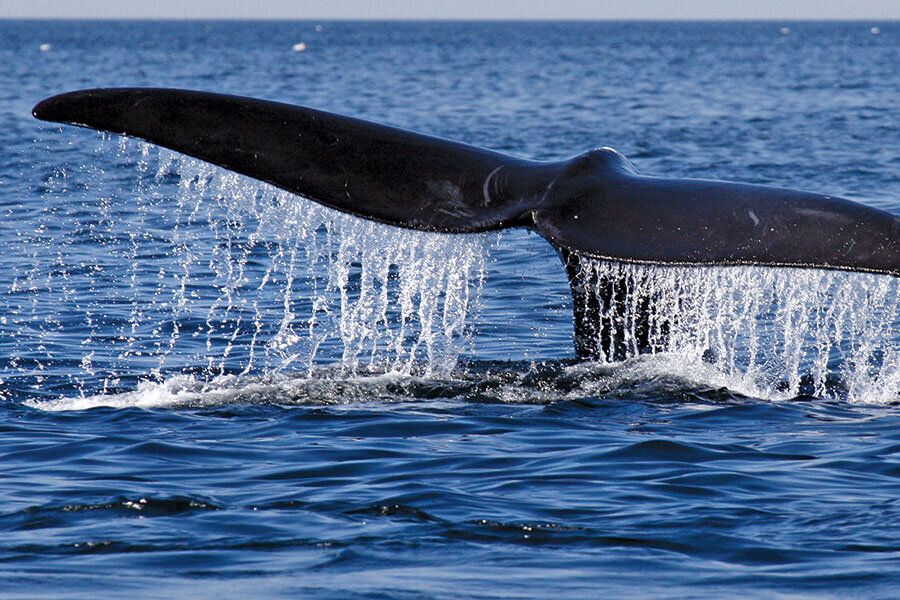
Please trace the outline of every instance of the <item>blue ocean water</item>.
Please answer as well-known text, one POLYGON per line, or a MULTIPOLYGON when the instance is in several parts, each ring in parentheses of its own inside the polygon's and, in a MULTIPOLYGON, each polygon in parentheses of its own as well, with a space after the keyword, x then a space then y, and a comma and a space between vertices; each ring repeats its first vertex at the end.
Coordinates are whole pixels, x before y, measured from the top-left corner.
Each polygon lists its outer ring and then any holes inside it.
POLYGON ((533 158, 554 160, 601 144, 616 147, 644 173, 746 181, 827 192, 900 213, 900 27, 895 23, 597 23, 13 22, 0 22, 0 238, 0 598, 95 597, 545 598, 896 597, 900 589, 900 435, 897 285, 891 278, 746 268, 653 272, 653 285, 719 293, 690 315, 703 340, 688 337, 679 351, 615 364, 575 362, 568 285, 554 248, 526 231, 458 237, 403 232, 336 215, 300 199, 143 144, 33 120, 30 107, 47 95, 90 86, 168 86, 256 96, 349 114, 533 158), (721 349, 717 364, 700 359, 708 344, 721 349))

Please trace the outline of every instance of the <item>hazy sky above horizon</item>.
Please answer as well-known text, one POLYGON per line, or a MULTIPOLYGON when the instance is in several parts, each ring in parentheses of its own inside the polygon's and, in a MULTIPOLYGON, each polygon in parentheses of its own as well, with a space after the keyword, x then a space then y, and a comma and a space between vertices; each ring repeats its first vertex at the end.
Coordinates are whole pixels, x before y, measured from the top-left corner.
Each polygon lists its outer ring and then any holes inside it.
POLYGON ((555 2, 536 0, 494 0, 489 3, 473 0, 396 0, 388 2, 373 0, 258 0, 251 2, 244 0, 156 0, 151 2, 128 0, 0 0, 0 18, 140 18, 303 19, 667 19, 764 19, 786 20, 849 19, 900 20, 900 0, 869 0, 865 2, 840 0, 723 0, 713 2, 706 0, 604 0, 571 0, 555 2))

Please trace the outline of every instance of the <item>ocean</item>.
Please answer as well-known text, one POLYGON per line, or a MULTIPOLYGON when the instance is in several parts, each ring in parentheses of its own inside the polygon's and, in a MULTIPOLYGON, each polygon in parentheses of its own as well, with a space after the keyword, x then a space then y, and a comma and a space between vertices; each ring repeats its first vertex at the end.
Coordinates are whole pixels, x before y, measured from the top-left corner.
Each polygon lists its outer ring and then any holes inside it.
POLYGON ((249 179, 135 140, 37 121, 30 108, 46 96, 81 88, 132 86, 176 87, 265 98, 355 116, 539 160, 557 160, 599 146, 614 146, 646 174, 752 182, 833 194, 900 214, 900 24, 859 22, 160 22, 0 21, 0 419, 0 598, 601 598, 896 598, 900 589, 900 349, 900 288, 892 276, 751 267, 645 267, 597 263, 664 294, 658 310, 684 324, 667 351, 612 363, 575 360, 569 283, 554 247, 524 229, 465 236, 412 232, 358 220, 249 179))

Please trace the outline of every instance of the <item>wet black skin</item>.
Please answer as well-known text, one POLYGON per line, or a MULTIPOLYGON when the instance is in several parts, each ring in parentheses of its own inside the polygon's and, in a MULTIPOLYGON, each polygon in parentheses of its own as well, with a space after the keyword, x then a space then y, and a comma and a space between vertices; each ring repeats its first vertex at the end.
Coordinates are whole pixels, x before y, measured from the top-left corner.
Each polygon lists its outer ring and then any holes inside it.
POLYGON ((524 226, 537 231, 558 249, 568 272, 574 301, 576 354, 582 358, 620 359, 646 346, 646 336, 638 331, 638 348, 629 348, 620 342, 615 323, 604 319, 601 307, 623 291, 619 282, 594 282, 590 292, 577 277, 579 262, 586 257, 636 263, 680 265, 754 265, 826 268, 900 275, 900 218, 890 213, 840 198, 779 188, 738 183, 642 176, 625 157, 610 148, 599 148, 565 160, 549 162, 527 160, 452 141, 304 107, 242 97, 181 90, 146 88, 119 88, 71 92, 43 100, 32 110, 36 118, 118 133, 149 141, 274 185, 333 208, 367 219, 424 231, 464 233, 524 226))

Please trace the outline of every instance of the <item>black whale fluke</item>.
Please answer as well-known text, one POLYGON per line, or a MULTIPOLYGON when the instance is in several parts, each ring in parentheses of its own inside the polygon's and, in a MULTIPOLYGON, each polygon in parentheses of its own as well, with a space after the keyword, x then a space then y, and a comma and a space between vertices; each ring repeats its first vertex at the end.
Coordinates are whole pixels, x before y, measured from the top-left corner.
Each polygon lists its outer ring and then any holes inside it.
POLYGON ((641 176, 619 153, 605 147, 557 162, 530 161, 457 142, 304 107, 235 96, 172 89, 124 88, 76 91, 46 99, 32 109, 36 118, 118 133, 149 141, 274 185, 336 209, 389 224, 421 230, 458 233, 517 227, 533 228, 555 245, 568 262, 576 305, 576 337, 580 356, 593 356, 599 352, 582 332, 596 312, 575 280, 572 262, 580 256, 647 264, 792 266, 861 271, 900 275, 900 219, 891 213, 839 198, 771 187, 736 183, 641 176))
POLYGON ((539 164, 479 148, 313 109, 236 96, 172 89, 123 88, 76 91, 49 98, 34 106, 33 115, 39 119, 61 122, 140 138, 260 180, 354 215, 395 225, 430 231, 474 232, 525 224, 521 198, 532 192, 532 175, 542 171, 539 164))

